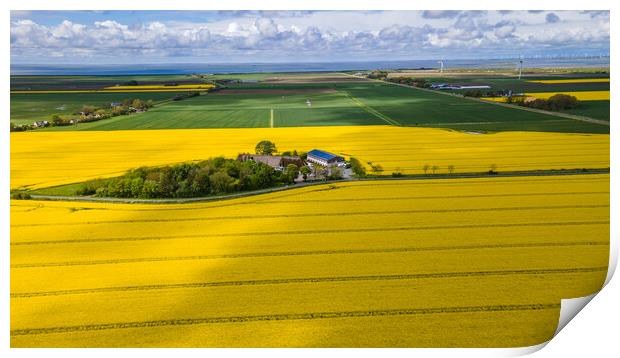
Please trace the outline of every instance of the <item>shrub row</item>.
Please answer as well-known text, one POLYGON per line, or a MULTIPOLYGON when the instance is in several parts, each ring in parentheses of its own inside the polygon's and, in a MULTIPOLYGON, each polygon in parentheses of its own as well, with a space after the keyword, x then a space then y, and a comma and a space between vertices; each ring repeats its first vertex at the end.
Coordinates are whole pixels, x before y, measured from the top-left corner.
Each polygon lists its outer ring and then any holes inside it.
POLYGON ((278 171, 267 165, 262 163, 251 161, 240 162, 232 159, 219 157, 196 163, 185 163, 157 168, 151 168, 143 167, 131 170, 121 177, 110 179, 92 181, 84 184, 75 194, 82 195, 93 195, 103 197, 138 198, 175 198, 205 196, 260 189, 292 183, 299 173, 299 169, 295 164, 290 164, 282 171, 278 171))

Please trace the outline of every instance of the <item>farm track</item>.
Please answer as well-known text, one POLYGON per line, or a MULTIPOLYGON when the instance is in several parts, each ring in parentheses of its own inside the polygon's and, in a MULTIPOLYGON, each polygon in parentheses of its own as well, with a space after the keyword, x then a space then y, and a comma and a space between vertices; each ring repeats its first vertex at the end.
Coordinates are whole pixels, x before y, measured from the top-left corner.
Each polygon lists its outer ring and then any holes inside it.
MULTIPOLYGON (((357 179, 345 179, 337 181, 327 182, 323 181, 313 182, 307 182, 281 187, 270 188, 227 195, 206 197, 163 199, 138 199, 116 198, 102 198, 94 197, 66 196, 31 194, 32 199, 39 200, 56 200, 65 201, 88 202, 131 203, 184 203, 214 201, 227 200, 232 199, 303 188, 311 186, 328 185, 335 185, 339 183, 358 183, 356 186, 373 186, 376 184, 358 184, 360 182, 387 181, 392 183, 384 183, 381 185, 436 185, 439 183, 424 183, 430 179, 441 179, 446 181, 440 184, 454 185, 449 180, 454 179, 487 178, 494 179, 494 183, 502 183, 500 178, 519 177, 535 177, 569 175, 580 175, 609 173, 609 168, 602 168, 600 169, 590 169, 586 172, 579 170, 546 170, 497 173, 490 177, 487 173, 460 173, 448 175, 436 175, 432 174, 426 175, 405 176, 401 178, 383 177, 376 177, 357 179), (414 181, 416 183, 406 183, 414 181)), ((488 184, 490 181, 471 181, 471 183, 481 183, 488 184)), ((584 180, 579 178, 577 179, 565 179, 568 180, 584 180)), ((533 179, 529 181, 534 182, 538 180, 533 179)), ((523 180, 520 182, 526 182, 529 180, 523 180)))
POLYGON ((340 91, 354 103, 365 111, 371 114, 384 121, 390 125, 400 126, 401 124, 395 120, 380 112, 363 102, 355 97, 350 93, 346 91, 340 91))
POLYGON ((158 257, 133 258, 101 260, 36 263, 17 264, 9 266, 12 269, 43 267, 51 267, 74 266, 120 264, 146 262, 201 260, 227 259, 271 257, 294 256, 327 255, 356 254, 395 253, 437 251, 463 250, 517 248, 559 247, 576 246, 602 246, 609 245, 609 241, 573 241, 571 242, 549 242, 527 243, 490 244, 476 245, 441 246, 419 247, 411 247, 364 249, 320 250, 276 252, 265 252, 234 254, 182 256, 158 257))
POLYGON ((270 119, 269 126, 270 128, 274 128, 274 110, 272 109, 270 109, 270 119))
POLYGON ((175 236, 125 237, 99 238, 91 239, 57 240, 43 240, 31 241, 11 242, 11 246, 51 244, 82 243, 129 241, 168 240, 183 238, 199 238, 204 239, 218 237, 248 237, 280 235, 318 234, 339 233, 391 232, 402 231, 425 231, 429 230, 495 228, 524 227, 568 226, 608 225, 610 221, 567 221, 565 222, 543 222, 521 223, 482 224, 460 225, 416 226, 400 227, 377 227, 371 228, 339 230, 335 229, 311 230, 272 231, 260 232, 249 232, 210 234, 181 235, 175 236))
MULTIPOLYGON (((410 86, 403 84, 380 80, 374 79, 369 79, 369 80, 382 83, 389 84, 406 88, 454 97, 468 100, 476 102, 489 104, 503 107, 548 115, 570 119, 590 123, 606 126, 611 126, 609 121, 600 120, 584 116, 575 115, 559 112, 548 111, 532 108, 520 106, 512 105, 504 103, 492 101, 487 101, 475 98, 456 95, 451 93, 410 86)), ((358 78, 360 77, 344 73, 342 74, 358 78)), ((460 123, 453 123, 453 125, 457 125, 460 123)))
POLYGON ((512 270, 491 271, 451 272, 409 274, 381 275, 325 277, 291 278, 258 280, 228 281, 185 283, 132 286, 92 288, 50 291, 15 293, 11 294, 11 298, 25 298, 45 296, 55 296, 112 292, 141 291, 215 287, 239 286, 272 285, 302 283, 341 282, 364 281, 406 280, 466 277, 501 276, 514 275, 540 275, 603 272, 607 271, 609 267, 586 267, 584 268, 540 269, 512 270))
POLYGON ((227 220, 265 219, 284 218, 330 217, 335 215, 342 216, 386 215, 405 214, 418 214, 427 213, 429 214, 471 212, 490 212, 513 211, 546 210, 569 209, 581 209, 602 208, 609 207, 609 204, 592 204, 590 205, 567 205, 545 206, 494 207, 486 208, 439 209, 392 210, 342 212, 334 213, 327 212, 323 213, 285 214, 250 215, 183 218, 157 219, 112 220, 109 220, 67 223, 37 223, 17 225, 11 225, 11 227, 29 227, 52 226, 101 225, 125 223, 146 223, 169 222, 185 222, 227 220))
MULTIPOLYGON (((567 195, 595 195, 602 194, 609 195, 609 191, 579 191, 579 192, 535 193, 496 194, 460 195, 413 196, 383 197, 338 198, 340 199, 309 199, 287 200, 277 200, 259 199, 252 201, 233 203, 220 204, 211 206, 211 208, 218 208, 227 207, 233 205, 279 204, 302 203, 344 202, 389 201, 420 200, 451 199, 495 198, 518 197, 560 196, 567 195)), ((137 208, 133 209, 119 208, 114 208, 114 210, 143 212, 154 211, 181 211, 196 210, 192 207, 177 207, 171 208, 137 208)), ((284 194, 278 196, 276 199, 302 195, 309 192, 302 193, 284 194)), ((29 205, 20 205, 12 202, 11 206, 18 207, 30 207, 29 205)), ((28 211, 36 210, 39 207, 32 207, 28 211)), ((110 210, 105 208, 98 208, 95 210, 110 210)))
POLYGON ((13 336, 67 333, 89 331, 97 331, 115 329, 140 328, 188 325, 249 322, 262 321, 301 320, 320 319, 364 317, 391 316, 416 315, 485 312, 491 312, 559 309, 561 304, 531 304, 529 305, 506 305, 484 306, 449 307, 428 308, 420 309, 402 309, 361 311, 327 312, 248 316, 181 319, 135 322, 126 322, 72 326, 66 326, 42 328, 36 328, 13 330, 9 333, 13 336))

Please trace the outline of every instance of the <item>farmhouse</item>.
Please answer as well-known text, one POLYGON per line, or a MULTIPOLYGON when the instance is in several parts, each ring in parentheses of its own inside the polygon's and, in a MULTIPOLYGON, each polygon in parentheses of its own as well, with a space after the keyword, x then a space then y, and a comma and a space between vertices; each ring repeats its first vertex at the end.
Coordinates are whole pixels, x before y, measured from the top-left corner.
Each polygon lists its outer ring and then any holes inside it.
POLYGON ((37 121, 33 123, 33 127, 37 128, 50 126, 48 121, 37 121))
POLYGON ((307 153, 307 161, 313 163, 319 164, 320 165, 329 167, 334 166, 345 166, 344 158, 335 154, 316 149, 314 149, 307 153))
POLYGON ((300 157, 296 156, 283 156, 261 155, 256 155, 247 153, 243 153, 238 155, 237 160, 242 162, 252 160, 256 162, 260 162, 268 165, 272 167, 277 170, 283 170, 290 164, 295 164, 299 168, 305 165, 303 161, 300 157))

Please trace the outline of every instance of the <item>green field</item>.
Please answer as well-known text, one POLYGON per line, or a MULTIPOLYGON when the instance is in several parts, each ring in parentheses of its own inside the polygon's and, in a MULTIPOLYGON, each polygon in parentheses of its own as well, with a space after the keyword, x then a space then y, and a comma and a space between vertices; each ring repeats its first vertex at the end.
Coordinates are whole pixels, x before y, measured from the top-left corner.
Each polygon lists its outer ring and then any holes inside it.
POLYGON ((610 121, 610 101, 603 101, 582 101, 579 105, 579 107, 571 110, 567 110, 564 112, 571 114, 585 116, 596 119, 610 121))
POLYGON ((103 106, 115 102, 130 98, 139 98, 145 100, 151 99, 156 102, 171 98, 175 94, 168 92, 161 92, 157 93, 69 93, 65 94, 53 93, 31 94, 10 94, 10 121, 16 124, 31 124, 35 121, 44 120, 50 120, 53 114, 70 114, 80 110, 85 105, 103 106))
POLYGON ((342 93, 336 92, 323 93, 312 91, 305 94, 209 94, 177 102, 172 102, 138 115, 119 117, 108 120, 81 124, 77 126, 49 128, 52 130, 107 130, 130 129, 201 128, 256 127, 271 127, 271 113, 273 109, 273 126, 347 125, 386 124, 383 120, 367 112, 342 93), (307 99, 311 101, 310 108, 306 103, 307 99))
POLYGON ((403 125, 448 128, 470 131, 512 131, 516 130, 531 131, 582 132, 601 133, 608 133, 609 127, 577 121, 565 118, 503 107, 492 104, 482 103, 452 96, 382 83, 369 84, 352 86, 348 91, 355 97, 381 113, 403 125))
MULTIPOLYGON (((480 91, 484 93, 488 91, 511 90, 515 93, 558 92, 593 91, 610 91, 610 83, 565 83, 553 84, 535 83, 529 81, 538 80, 580 78, 607 78, 610 76, 592 75, 583 75, 581 76, 543 76, 527 77, 521 80, 515 78, 479 77, 465 77, 461 78, 449 77, 436 77, 426 78, 429 82, 438 83, 463 84, 472 84, 489 85, 491 89, 481 89, 480 91)), ((592 101, 582 101, 579 107, 573 110, 568 110, 566 113, 584 116, 597 119, 610 121, 610 101, 595 101, 598 103, 592 103, 592 101)), ((464 93, 472 90, 452 90, 451 93, 464 93)))
MULTIPOLYGON (((467 131, 544 131, 590 133, 609 133, 609 127, 556 116, 503 107, 494 104, 477 102, 458 97, 385 83, 366 81, 338 81, 343 75, 316 74, 279 74, 279 79, 286 82, 258 82, 234 84, 218 92, 176 102, 170 102, 157 106, 146 113, 120 117, 72 126, 50 128, 44 130, 111 130, 134 129, 275 127, 341 125, 369 125, 384 124, 446 128, 467 131), (320 82, 320 78, 329 78, 327 82, 320 82), (306 105, 309 99, 311 106, 306 105)), ((84 104, 103 104, 129 97, 159 100, 171 97, 170 93, 131 93, 127 94, 69 93, 65 94, 27 94, 11 96, 11 121, 18 124, 40 119, 49 119, 52 113, 72 113, 84 104)), ((609 101, 584 102, 578 109, 568 112, 599 119, 609 119, 609 101)), ((494 88, 505 88, 519 80, 502 78, 492 78, 494 88)), ((248 78, 263 80, 268 77, 273 79, 274 74, 251 74, 248 78)), ((589 84, 590 89, 610 88, 608 83, 589 84)), ((579 84, 560 84, 573 90, 583 90, 579 84)), ((470 82, 479 82, 483 79, 466 79, 470 82)), ((547 86, 551 85, 530 83, 534 86, 547 86)))

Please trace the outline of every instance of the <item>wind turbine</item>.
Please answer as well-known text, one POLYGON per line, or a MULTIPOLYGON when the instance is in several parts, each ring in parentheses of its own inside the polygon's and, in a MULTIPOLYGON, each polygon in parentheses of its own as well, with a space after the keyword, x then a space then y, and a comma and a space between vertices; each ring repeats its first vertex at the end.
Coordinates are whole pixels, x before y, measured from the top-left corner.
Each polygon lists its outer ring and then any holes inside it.
POLYGON ((440 73, 443 73, 444 67, 444 62, 443 60, 439 60, 438 62, 440 65, 440 73))
POLYGON ((523 60, 523 56, 520 56, 519 63, 519 72, 518 79, 521 80, 522 74, 523 60))

